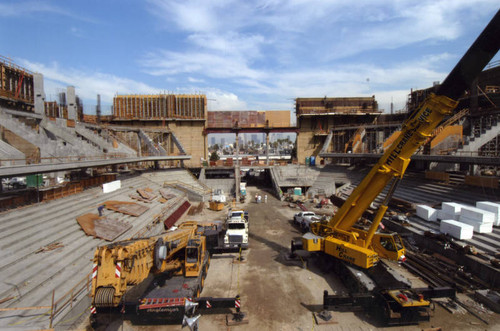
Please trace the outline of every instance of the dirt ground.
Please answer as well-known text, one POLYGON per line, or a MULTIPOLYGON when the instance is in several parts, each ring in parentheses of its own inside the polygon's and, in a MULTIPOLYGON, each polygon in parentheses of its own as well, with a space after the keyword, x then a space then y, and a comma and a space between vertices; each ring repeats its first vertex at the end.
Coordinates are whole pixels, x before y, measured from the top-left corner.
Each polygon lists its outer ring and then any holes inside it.
MULTIPOLYGON (((240 294, 242 302, 242 311, 247 314, 248 324, 226 327, 226 314, 202 315, 199 321, 199 330, 370 330, 380 329, 393 330, 421 330, 434 327, 440 327, 444 330, 500 330, 498 314, 485 313, 479 316, 490 324, 485 323, 470 314, 452 314, 436 304, 435 315, 429 322, 414 326, 379 328, 377 324, 362 312, 333 312, 335 324, 317 325, 312 314, 321 310, 323 290, 327 290, 331 293, 346 291, 341 281, 333 274, 326 274, 320 271, 319 267, 310 262, 305 269, 300 261, 290 261, 286 258, 290 248, 290 243, 293 238, 298 238, 303 234, 292 223, 293 216, 298 210, 289 207, 287 203, 279 201, 271 194, 253 187, 248 187, 248 197, 254 197, 256 193, 263 197, 267 194, 267 203, 256 204, 253 198, 249 199, 243 204, 237 204, 236 209, 247 209, 250 217, 250 248, 243 252, 244 263, 233 263, 237 254, 227 253, 213 256, 202 296, 231 297, 240 294)), ((136 326, 126 321, 110 325, 108 330, 187 330, 179 325, 157 326, 136 326)), ((188 220, 206 220, 223 219, 228 209, 216 212, 205 209, 201 214, 184 218, 188 220)), ((414 277, 411 281, 420 281, 414 277)))

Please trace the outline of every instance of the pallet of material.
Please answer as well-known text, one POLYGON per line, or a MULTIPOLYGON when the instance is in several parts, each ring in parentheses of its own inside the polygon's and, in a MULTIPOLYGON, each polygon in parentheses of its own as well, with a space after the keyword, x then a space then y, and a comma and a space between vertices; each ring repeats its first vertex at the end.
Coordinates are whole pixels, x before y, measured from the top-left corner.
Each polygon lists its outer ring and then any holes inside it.
POLYGON ((475 220, 480 223, 494 223, 495 219, 495 214, 486 210, 474 207, 466 206, 465 206, 461 208, 460 217, 465 217, 470 219, 475 220))
POLYGON ((473 226, 474 232, 481 233, 492 233, 493 227, 493 223, 482 223, 475 219, 472 219, 467 217, 463 215, 461 215, 459 221, 462 223, 468 224, 472 226, 473 226))
POLYGON ((498 203, 491 202, 487 201, 479 201, 475 203, 477 208, 491 212, 494 214, 494 220, 493 225, 496 226, 500 226, 500 204, 498 203))
POLYGON ((442 220, 440 224, 440 232, 443 233, 448 234, 453 237, 460 240, 468 239, 472 239, 473 235, 473 231, 474 229, 472 225, 465 224, 452 219, 450 220, 442 220))
POLYGON ((421 218, 427 221, 437 221, 437 210, 429 206, 425 205, 417 205, 416 208, 416 214, 421 218))

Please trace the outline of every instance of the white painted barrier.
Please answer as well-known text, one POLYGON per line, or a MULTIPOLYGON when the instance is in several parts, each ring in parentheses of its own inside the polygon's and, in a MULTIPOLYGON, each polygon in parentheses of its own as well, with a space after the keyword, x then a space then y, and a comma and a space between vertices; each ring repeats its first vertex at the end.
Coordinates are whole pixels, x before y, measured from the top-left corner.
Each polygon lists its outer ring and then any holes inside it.
POLYGON ((103 193, 108 193, 112 192, 121 188, 121 181, 119 180, 117 180, 112 182, 106 183, 102 185, 103 189, 103 193))

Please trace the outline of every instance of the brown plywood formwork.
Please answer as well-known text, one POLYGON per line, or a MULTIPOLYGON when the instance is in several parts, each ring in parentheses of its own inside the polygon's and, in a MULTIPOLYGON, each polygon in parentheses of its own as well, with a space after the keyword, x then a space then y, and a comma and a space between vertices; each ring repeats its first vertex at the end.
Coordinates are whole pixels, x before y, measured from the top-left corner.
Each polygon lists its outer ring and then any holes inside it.
POLYGON ((155 194, 153 194, 151 189, 137 189, 137 193, 144 199, 151 201, 155 199, 158 196, 155 194))
POLYGON ((165 200, 169 200, 175 198, 176 196, 176 195, 172 193, 171 194, 169 190, 161 189, 159 191, 161 195, 165 200))
POLYGON ((148 120, 177 118, 178 119, 206 119, 206 108, 207 100, 205 95, 198 95, 196 94, 190 95, 157 94, 159 95, 118 95, 113 98, 113 118, 122 120, 139 119, 148 120))
POLYGON ((110 220, 105 217, 101 217, 96 214, 89 213, 77 217, 77 221, 85 233, 90 236, 101 238, 108 241, 112 241, 132 227, 133 226, 124 221, 118 220, 110 220))
POLYGON ((355 97, 333 98, 296 98, 296 108, 297 116, 308 114, 337 113, 351 114, 356 113, 379 113, 378 104, 374 97, 355 97))
POLYGON ((499 178, 497 177, 477 176, 470 176, 466 175, 464 181, 466 185, 484 187, 497 189, 498 187, 499 178))
POLYGON ((426 179, 430 179, 442 181, 446 183, 449 183, 450 179, 450 175, 448 173, 444 172, 430 171, 426 171, 425 173, 425 177, 426 179))
POLYGON ((28 70, 17 65, 7 58, 0 56, 0 98, 13 101, 19 101, 24 102, 33 106, 34 102, 33 74, 28 70))
POLYGON ((107 208, 105 209, 111 210, 136 217, 141 215, 149 209, 149 207, 138 204, 134 202, 116 201, 115 201, 109 200, 111 201, 106 201, 102 204, 107 208))

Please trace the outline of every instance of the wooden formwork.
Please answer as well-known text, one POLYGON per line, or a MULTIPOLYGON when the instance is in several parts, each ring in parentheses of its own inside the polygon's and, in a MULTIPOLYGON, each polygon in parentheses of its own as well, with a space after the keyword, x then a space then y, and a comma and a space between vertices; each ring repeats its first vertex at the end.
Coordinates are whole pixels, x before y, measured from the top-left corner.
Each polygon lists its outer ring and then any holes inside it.
POLYGON ((156 119, 181 118, 188 119, 206 119, 206 95, 185 95, 159 94, 157 95, 118 95, 113 98, 113 118, 118 119, 145 119, 143 120, 156 119))
POLYGON ((465 176, 465 180, 464 181, 466 185, 485 187, 490 188, 494 188, 494 189, 498 188, 499 177, 475 176, 465 176))
POLYGON ((32 107, 34 104, 34 91, 33 74, 27 70, 17 65, 5 57, 0 56, 0 98, 5 100, 26 103, 32 107))
POLYGON ((442 181, 448 183, 449 183, 450 179, 450 178, 449 174, 445 172, 427 171, 425 173, 425 177, 426 179, 430 179, 442 181))

